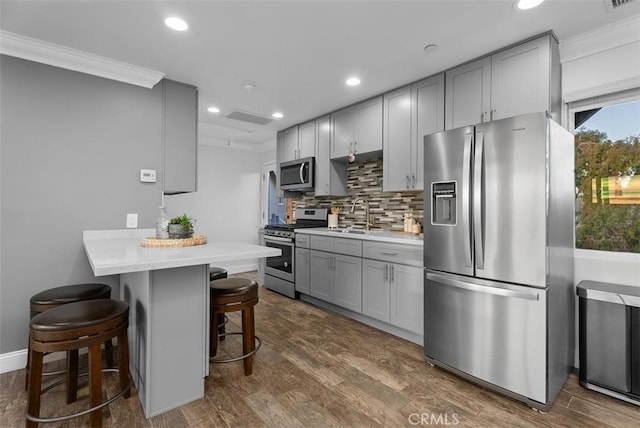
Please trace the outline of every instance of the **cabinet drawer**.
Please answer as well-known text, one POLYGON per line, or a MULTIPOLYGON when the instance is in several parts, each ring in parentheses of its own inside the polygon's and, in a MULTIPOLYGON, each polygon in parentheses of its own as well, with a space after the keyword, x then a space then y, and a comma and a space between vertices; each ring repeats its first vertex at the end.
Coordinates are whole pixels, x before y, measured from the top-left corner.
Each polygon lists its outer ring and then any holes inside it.
POLYGON ((310 237, 309 235, 296 233, 295 236, 295 241, 296 247, 307 248, 309 248, 310 244, 310 237))
POLYGON ((341 238, 336 238, 311 235, 310 248, 313 249, 333 253, 349 255, 358 257, 362 257, 362 241, 357 239, 341 238))
POLYGON ((410 246, 399 244, 384 243, 369 241, 365 241, 363 244, 363 257, 365 258, 386 261, 401 264, 416 266, 420 267, 423 266, 423 249, 419 247, 410 246))

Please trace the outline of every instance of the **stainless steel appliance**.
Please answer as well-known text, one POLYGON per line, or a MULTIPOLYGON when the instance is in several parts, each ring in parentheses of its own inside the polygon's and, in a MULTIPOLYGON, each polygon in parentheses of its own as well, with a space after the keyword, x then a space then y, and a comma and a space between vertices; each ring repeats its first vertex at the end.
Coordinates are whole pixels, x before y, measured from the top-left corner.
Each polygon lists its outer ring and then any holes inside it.
POLYGON ((314 190, 314 157, 304 158, 280 163, 280 187, 282 190, 297 191, 310 191, 314 190))
POLYGON ((327 227, 328 223, 328 209, 295 209, 296 224, 274 224, 266 225, 264 231, 264 243, 266 246, 280 249, 282 252, 281 256, 272 257, 266 258, 265 275, 265 287, 292 298, 296 298, 295 285, 295 229, 314 227, 327 227))
POLYGON ((574 339, 573 285, 574 167, 573 136, 543 113, 534 113, 433 134, 424 137, 425 220, 424 228, 425 306, 424 352, 426 360, 475 382, 525 402, 535 408, 547 410, 564 383, 573 365, 574 339))

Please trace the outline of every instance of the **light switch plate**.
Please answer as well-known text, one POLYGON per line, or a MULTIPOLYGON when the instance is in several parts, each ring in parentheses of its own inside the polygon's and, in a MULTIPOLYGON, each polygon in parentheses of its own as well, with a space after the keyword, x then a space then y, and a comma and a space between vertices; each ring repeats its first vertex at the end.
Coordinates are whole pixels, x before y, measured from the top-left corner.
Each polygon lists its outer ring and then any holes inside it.
POLYGON ((126 226, 128 228, 137 228, 138 222, 138 214, 136 213, 127 213, 126 226))
POLYGON ((143 182, 155 183, 156 181, 156 170, 150 169, 140 169, 140 181, 143 182))

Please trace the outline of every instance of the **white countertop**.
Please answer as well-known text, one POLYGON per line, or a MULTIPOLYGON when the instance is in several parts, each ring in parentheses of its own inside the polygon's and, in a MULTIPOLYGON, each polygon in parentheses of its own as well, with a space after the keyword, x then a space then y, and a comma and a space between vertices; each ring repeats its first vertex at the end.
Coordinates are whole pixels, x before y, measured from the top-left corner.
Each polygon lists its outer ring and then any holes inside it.
POLYGON ((83 245, 94 274, 99 276, 197 265, 221 263, 231 261, 277 256, 282 253, 278 249, 252 244, 233 242, 212 242, 202 245, 178 248, 156 248, 142 247, 142 241, 144 237, 155 236, 155 229, 126 229, 122 230, 83 231, 83 245))
POLYGON ((361 231, 366 233, 348 232, 349 229, 310 228, 304 228, 300 229, 295 229, 295 232, 304 234, 328 236, 332 237, 365 240, 393 243, 423 247, 423 237, 418 235, 406 234, 397 232, 379 231, 375 230, 371 231, 361 231))

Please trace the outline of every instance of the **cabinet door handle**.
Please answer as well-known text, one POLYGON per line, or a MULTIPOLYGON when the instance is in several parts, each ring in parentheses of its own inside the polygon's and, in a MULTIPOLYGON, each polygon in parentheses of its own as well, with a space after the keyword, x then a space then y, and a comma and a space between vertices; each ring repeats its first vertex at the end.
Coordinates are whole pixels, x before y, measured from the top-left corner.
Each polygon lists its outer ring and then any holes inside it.
POLYGON ((485 110, 484 112, 481 113, 480 121, 483 122, 487 121, 486 120, 486 118, 488 114, 485 110))
POLYGON ((357 150, 357 141, 354 141, 353 145, 354 143, 354 145, 353 149, 354 155, 357 150))
POLYGON ((384 273, 384 282, 387 282, 388 280, 388 264, 385 264, 384 273))
POLYGON ((405 183, 406 189, 409 189, 410 186, 409 181, 409 175, 406 175, 405 179, 405 183))
POLYGON ((416 185, 416 178, 415 174, 412 174, 412 188, 415 189, 416 185))
POLYGON ((494 110, 493 108, 490 112, 490 121, 493 121, 494 115, 494 110))
POLYGON ((394 282, 395 278, 393 277, 395 277, 394 270, 394 265, 391 265, 391 271, 390 278, 390 282, 394 282))
POLYGON ((399 255, 398 254, 397 252, 381 252, 382 255, 395 256, 399 255))

